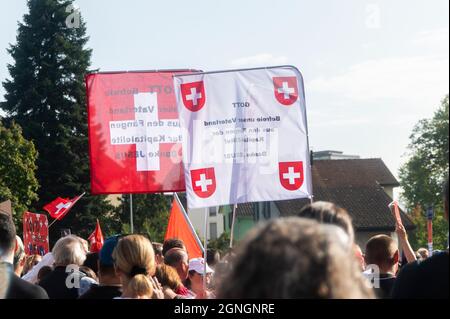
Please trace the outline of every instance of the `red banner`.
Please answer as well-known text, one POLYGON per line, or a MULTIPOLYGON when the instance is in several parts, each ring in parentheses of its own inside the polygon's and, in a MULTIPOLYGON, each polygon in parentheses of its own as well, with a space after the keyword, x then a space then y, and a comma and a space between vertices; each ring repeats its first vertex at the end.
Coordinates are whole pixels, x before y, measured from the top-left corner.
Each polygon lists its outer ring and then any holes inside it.
POLYGON ((25 212, 23 216, 23 239, 25 251, 26 254, 29 255, 37 254, 43 256, 49 252, 49 246, 48 223, 46 215, 30 213, 31 212, 25 212))
POLYGON ((108 194, 172 192, 185 190, 184 174, 182 164, 181 141, 181 135, 175 98, 172 75, 188 71, 166 71, 160 72, 100 73, 91 74, 86 77, 86 82, 88 101, 88 114, 91 173, 91 194, 108 194))

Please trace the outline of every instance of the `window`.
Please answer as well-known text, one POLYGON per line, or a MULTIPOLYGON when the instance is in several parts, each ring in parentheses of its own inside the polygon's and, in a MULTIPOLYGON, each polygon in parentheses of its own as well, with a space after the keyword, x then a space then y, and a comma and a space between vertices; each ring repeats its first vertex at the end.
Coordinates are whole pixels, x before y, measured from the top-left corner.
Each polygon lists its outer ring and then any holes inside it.
POLYGON ((209 216, 212 217, 218 216, 217 215, 217 207, 210 207, 209 210, 209 216))
POLYGON ((210 240, 214 240, 218 238, 217 227, 217 223, 210 223, 210 240))

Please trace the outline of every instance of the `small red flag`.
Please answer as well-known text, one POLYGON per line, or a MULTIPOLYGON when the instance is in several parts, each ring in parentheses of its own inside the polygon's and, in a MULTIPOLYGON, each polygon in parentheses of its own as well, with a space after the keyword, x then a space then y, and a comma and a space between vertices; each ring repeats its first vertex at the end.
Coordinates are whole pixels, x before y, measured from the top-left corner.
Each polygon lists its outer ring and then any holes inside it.
POLYGON ((102 232, 99 221, 97 220, 96 228, 95 229, 93 233, 89 236, 88 240, 89 240, 91 245, 90 248, 90 252, 93 253, 100 252, 104 242, 104 238, 102 232))
POLYGON ((190 259, 203 257, 203 248, 199 239, 193 227, 189 220, 188 216, 184 213, 183 209, 180 205, 176 199, 174 199, 167 229, 165 240, 173 238, 177 238, 183 241, 185 245, 190 259))
POLYGON ((43 207, 50 215, 53 219, 61 220, 84 194, 81 195, 72 199, 66 199, 58 197, 58 198, 43 207))

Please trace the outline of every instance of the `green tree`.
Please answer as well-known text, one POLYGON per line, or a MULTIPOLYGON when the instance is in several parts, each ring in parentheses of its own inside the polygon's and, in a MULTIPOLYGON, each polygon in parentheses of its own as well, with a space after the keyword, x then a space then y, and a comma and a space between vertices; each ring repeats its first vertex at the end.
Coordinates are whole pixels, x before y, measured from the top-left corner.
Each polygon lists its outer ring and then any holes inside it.
POLYGON ((4 200, 11 200, 14 208, 13 218, 17 228, 20 233, 22 214, 26 211, 33 201, 37 199, 38 182, 35 176, 36 166, 37 152, 32 142, 28 141, 23 137, 21 128, 16 124, 13 123, 10 128, 5 128, 0 121, 0 203, 4 200))
MULTIPOLYGON (((8 68, 11 77, 2 84, 6 90, 5 101, 0 106, 6 111, 9 120, 13 120, 21 126, 25 138, 32 141, 39 152, 37 176, 40 185, 39 200, 34 203, 35 210, 41 210, 44 205, 59 196, 66 197, 73 197, 85 191, 89 192, 89 170, 87 124, 87 112, 84 79, 90 65, 91 51, 85 47, 88 41, 85 24, 81 16, 67 10, 74 0, 28 0, 29 12, 23 16, 23 22, 19 24, 16 44, 10 46, 8 50, 14 61, 8 68)), ((107 213, 112 209, 103 196, 92 197, 87 194, 62 221, 57 223, 51 230, 51 241, 56 240, 59 234, 58 228, 70 228, 82 236, 87 236, 94 228, 97 217, 105 228, 109 228, 108 222, 111 216, 107 213)))
MULTIPOLYGON (((132 196, 133 202, 133 217, 134 233, 146 234, 153 242, 163 242, 167 227, 170 213, 171 198, 160 194, 136 194, 132 196)), ((122 233, 130 233, 130 195, 124 195, 121 201, 121 205, 117 209, 122 221, 127 221, 122 224, 122 233)))
POLYGON ((411 216, 417 226, 417 230, 411 237, 412 244, 416 249, 419 247, 426 247, 427 240, 426 219, 425 214, 426 210, 429 206, 433 206, 435 210, 434 231, 434 246, 438 249, 446 249, 447 243, 448 225, 443 216, 443 183, 448 176, 449 164, 449 99, 448 94, 442 101, 440 106, 431 119, 425 119, 420 121, 415 127, 410 137, 411 141, 409 147, 410 155, 409 159, 400 169, 400 179, 403 190, 402 196, 406 203, 409 210, 413 212, 411 216))

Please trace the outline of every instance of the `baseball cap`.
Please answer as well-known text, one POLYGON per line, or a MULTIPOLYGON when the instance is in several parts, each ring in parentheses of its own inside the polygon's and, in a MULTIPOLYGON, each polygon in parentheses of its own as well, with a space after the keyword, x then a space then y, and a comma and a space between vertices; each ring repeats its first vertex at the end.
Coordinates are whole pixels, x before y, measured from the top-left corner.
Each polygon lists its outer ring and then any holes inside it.
MULTIPOLYGON (((201 275, 203 275, 204 274, 205 266, 204 258, 194 258, 196 259, 191 259, 189 262, 189 271, 194 271, 201 275)), ((206 266, 206 272, 207 274, 214 273, 214 272, 207 264, 206 266)))
POLYGON ((112 257, 112 254, 119 240, 122 236, 123 235, 115 235, 117 236, 108 237, 110 238, 106 239, 100 251, 99 255, 99 259, 100 263, 104 266, 110 267, 114 266, 114 261, 112 257))

